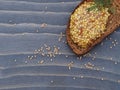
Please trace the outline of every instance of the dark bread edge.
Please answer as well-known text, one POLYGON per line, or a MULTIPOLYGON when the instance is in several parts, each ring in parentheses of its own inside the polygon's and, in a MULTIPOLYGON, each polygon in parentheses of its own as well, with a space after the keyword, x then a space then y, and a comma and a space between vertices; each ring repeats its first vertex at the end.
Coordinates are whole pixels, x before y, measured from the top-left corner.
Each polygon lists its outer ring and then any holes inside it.
MULTIPOLYGON (((66 37, 68 45, 70 46, 73 51, 74 52, 78 55, 82 55, 86 53, 90 50, 96 45, 100 43, 103 39, 116 30, 120 25, 120 18, 119 18, 120 14, 111 14, 108 19, 106 27, 107 29, 105 33, 91 45, 89 48, 85 49, 79 49, 79 46, 73 42, 73 41, 70 36, 70 28, 69 30, 70 23, 70 19, 69 19, 66 31, 66 37), (119 19, 118 21, 115 19, 119 19)), ((74 10, 71 15, 72 15, 77 8, 86 1, 92 1, 90 0, 83 0, 74 10)))

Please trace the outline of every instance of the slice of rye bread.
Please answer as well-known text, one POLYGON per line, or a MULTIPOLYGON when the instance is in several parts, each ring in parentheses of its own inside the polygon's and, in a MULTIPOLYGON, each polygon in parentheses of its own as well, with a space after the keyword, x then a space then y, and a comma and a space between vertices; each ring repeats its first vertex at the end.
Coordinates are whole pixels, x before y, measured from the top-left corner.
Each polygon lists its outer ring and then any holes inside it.
MULTIPOLYGON (((113 0, 112 6, 115 7, 116 11, 113 15, 112 12, 108 18, 108 20, 106 26, 106 30, 102 36, 95 41, 94 41, 92 45, 87 48, 83 49, 80 49, 78 45, 74 43, 70 36, 70 18, 69 20, 66 31, 66 34, 67 42, 75 54, 76 53, 78 55, 82 55, 86 53, 92 49, 95 45, 99 43, 107 36, 117 29, 120 25, 120 0, 113 0)), ((71 16, 73 14, 78 7, 86 1, 88 2, 93 0, 83 0, 75 9, 72 13, 71 16)))

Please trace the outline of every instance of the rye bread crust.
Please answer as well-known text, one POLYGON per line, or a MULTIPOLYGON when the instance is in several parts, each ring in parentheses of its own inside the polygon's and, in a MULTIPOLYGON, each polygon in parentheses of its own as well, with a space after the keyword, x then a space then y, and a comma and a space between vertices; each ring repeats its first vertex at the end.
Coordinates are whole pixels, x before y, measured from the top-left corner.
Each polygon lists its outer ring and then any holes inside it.
MULTIPOLYGON (((111 13, 111 14, 108 19, 106 26, 106 32, 99 38, 95 41, 94 42, 92 45, 85 49, 80 49, 78 45, 74 43, 70 36, 70 27, 69 29, 70 25, 70 19, 69 19, 66 31, 66 36, 68 45, 70 46, 74 53, 76 53, 78 55, 82 55, 86 53, 91 50, 94 46, 98 44, 106 37, 114 31, 120 26, 120 0, 113 0, 113 4, 112 4, 116 9, 116 13, 114 14, 111 13)), ((74 10, 72 13, 73 14, 76 9, 82 4, 86 1, 88 2, 93 0, 83 0, 74 10)))

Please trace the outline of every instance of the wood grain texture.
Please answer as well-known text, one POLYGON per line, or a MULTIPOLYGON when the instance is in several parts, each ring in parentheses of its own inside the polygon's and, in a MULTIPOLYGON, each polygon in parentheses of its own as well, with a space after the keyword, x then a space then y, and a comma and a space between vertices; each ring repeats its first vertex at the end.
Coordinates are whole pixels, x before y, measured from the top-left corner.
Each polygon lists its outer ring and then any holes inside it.
POLYGON ((119 56, 120 50, 120 27, 112 34, 100 44, 96 46, 93 50, 91 50, 90 54, 78 57, 73 53, 66 43, 66 39, 65 35, 66 25, 68 21, 70 14, 76 6, 81 0, 0 0, 0 90, 119 90, 120 88, 120 54, 119 56), (46 49, 46 45, 52 49, 49 51, 54 52, 54 47, 59 47, 58 53, 50 57, 46 49), (43 47, 44 52, 35 55, 35 51, 43 47), (31 59, 29 58, 34 57, 31 59))

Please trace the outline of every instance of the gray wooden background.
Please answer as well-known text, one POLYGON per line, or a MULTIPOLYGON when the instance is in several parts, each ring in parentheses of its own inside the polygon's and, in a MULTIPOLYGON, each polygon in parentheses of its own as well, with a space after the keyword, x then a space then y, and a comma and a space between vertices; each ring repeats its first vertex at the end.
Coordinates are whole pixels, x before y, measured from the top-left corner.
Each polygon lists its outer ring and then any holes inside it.
POLYGON ((66 43, 65 32, 66 26, 70 15, 74 8, 79 4, 80 0, 0 0, 0 90, 120 90, 120 27, 112 34, 105 39, 102 43, 98 45, 87 54, 79 57, 74 54, 66 43))

